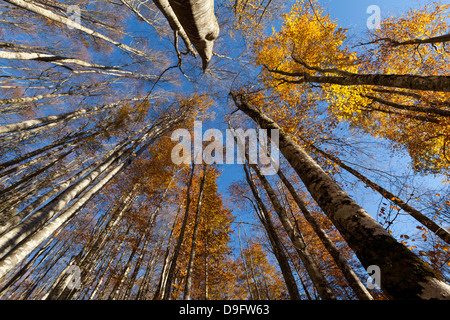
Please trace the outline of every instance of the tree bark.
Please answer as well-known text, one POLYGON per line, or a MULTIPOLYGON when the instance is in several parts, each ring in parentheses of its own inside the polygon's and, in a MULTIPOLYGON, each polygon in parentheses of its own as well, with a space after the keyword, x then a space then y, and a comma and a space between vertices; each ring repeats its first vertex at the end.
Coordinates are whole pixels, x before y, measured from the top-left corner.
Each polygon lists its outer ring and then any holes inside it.
POLYGON ((312 146, 317 152, 326 158, 332 161, 347 171, 370 187, 381 195, 389 201, 391 201, 426 227, 437 235, 441 239, 450 245, 450 233, 442 227, 437 224, 429 218, 416 209, 399 198, 387 190, 377 184, 356 170, 352 168, 344 163, 337 157, 323 151, 314 146, 312 146))
POLYGON ((437 108, 425 107, 410 105, 404 105, 395 103, 384 99, 369 95, 365 95, 364 97, 368 98, 383 105, 389 106, 395 108, 395 109, 404 110, 423 113, 436 115, 444 117, 450 117, 450 110, 448 110, 437 108))
POLYGON ((450 76, 429 76, 407 75, 385 74, 359 74, 336 70, 325 70, 334 72, 339 75, 333 76, 313 76, 306 72, 296 73, 282 71, 278 70, 268 69, 270 72, 290 77, 296 77, 300 79, 283 79, 287 82, 300 84, 305 83, 334 84, 344 86, 355 86, 362 85, 379 86, 401 88, 413 90, 444 92, 450 92, 450 76))
MULTIPOLYGON (((161 120, 158 124, 153 126, 144 134, 139 138, 134 141, 133 145, 125 151, 104 162, 94 170, 94 177, 90 174, 88 179, 83 179, 81 184, 77 184, 77 188, 67 193, 65 198, 60 201, 59 205, 65 207, 69 201, 73 199, 76 194, 79 194, 80 189, 84 189, 88 187, 96 177, 106 170, 105 176, 100 180, 88 191, 66 210, 37 232, 31 234, 19 243, 8 237, 7 243, 2 247, 6 248, 15 247, 0 259, 0 279, 11 270, 43 241, 47 238, 65 222, 72 218, 85 203, 120 171, 125 167, 131 163, 130 155, 137 157, 148 148, 155 138, 159 136, 183 118, 181 115, 173 119, 167 118, 161 120), (137 151, 136 150, 142 142, 146 142, 137 151)), ((48 221, 47 216, 44 211, 44 220, 39 218, 38 222, 48 221)), ((23 238, 20 231, 13 236, 13 238, 19 237, 23 238)), ((35 230, 35 226, 31 223, 31 227, 35 230)))
POLYGON ((195 52, 191 42, 189 38, 177 17, 175 13, 170 5, 168 0, 152 0, 158 9, 162 12, 169 24, 169 25, 174 32, 181 37, 188 51, 194 54, 195 52))
POLYGON ((207 165, 203 163, 203 175, 201 181, 197 203, 197 207, 195 215, 194 228, 192 238, 190 254, 188 263, 183 300, 190 300, 191 296, 192 278, 197 242, 200 213, 202 208, 202 200, 204 195, 204 191, 207 171, 207 165))
POLYGON ((185 31, 191 42, 194 46, 202 59, 202 68, 204 72, 207 68, 212 56, 214 40, 219 36, 219 26, 214 13, 214 0, 168 0, 180 23, 185 31))
POLYGON ((326 249, 330 254, 341 271, 352 289, 360 300, 373 300, 373 298, 369 292, 364 286, 347 261, 333 242, 322 228, 318 222, 311 213, 304 202, 300 197, 293 186, 285 176, 280 168, 278 171, 278 175, 283 183, 286 187, 303 214, 305 218, 311 226, 323 244, 326 249))
POLYGON ((261 199, 247 169, 244 164, 244 169, 247 182, 257 203, 257 205, 260 209, 264 215, 260 216, 256 206, 255 209, 263 225, 266 230, 269 240, 274 251, 275 256, 280 266, 286 286, 288 290, 289 294, 291 300, 301 300, 297 285, 290 266, 287 257, 283 248, 282 243, 276 231, 269 213, 265 205, 261 199))

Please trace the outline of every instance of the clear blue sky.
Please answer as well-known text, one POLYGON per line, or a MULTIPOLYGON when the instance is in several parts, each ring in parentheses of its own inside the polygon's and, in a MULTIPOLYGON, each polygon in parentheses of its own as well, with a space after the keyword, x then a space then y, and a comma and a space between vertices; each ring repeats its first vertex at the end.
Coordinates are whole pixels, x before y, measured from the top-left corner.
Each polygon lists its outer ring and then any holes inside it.
POLYGON ((367 31, 366 22, 370 15, 367 12, 367 8, 372 5, 376 5, 380 7, 381 11, 381 19, 394 15, 398 15, 407 11, 412 8, 417 8, 431 1, 419 0, 319 0, 320 3, 331 16, 333 18, 337 18, 340 25, 349 29, 354 33, 365 32, 367 31))

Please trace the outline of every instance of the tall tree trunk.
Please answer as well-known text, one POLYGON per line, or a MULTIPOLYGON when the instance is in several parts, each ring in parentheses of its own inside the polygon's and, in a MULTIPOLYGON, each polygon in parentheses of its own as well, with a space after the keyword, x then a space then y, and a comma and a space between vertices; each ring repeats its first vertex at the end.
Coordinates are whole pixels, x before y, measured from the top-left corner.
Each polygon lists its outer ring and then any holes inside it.
POLYGON ((332 73, 338 74, 334 76, 313 76, 305 72, 299 73, 286 72, 278 70, 269 69, 269 71, 278 74, 299 79, 286 79, 286 82, 299 84, 304 83, 334 84, 344 86, 355 86, 362 85, 377 86, 401 88, 413 90, 444 92, 450 92, 450 76, 429 76, 407 75, 385 74, 359 74, 331 69, 323 69, 311 67, 307 67, 316 71, 332 73))
MULTIPOLYGON (((195 51, 190 40, 181 24, 180 23, 175 13, 170 5, 168 0, 152 0, 156 6, 163 14, 167 20, 171 28, 175 33, 175 34, 180 36, 185 44, 186 48, 193 54, 195 54, 195 51)), ((121 1, 124 2, 124 0, 121 1)))
POLYGON ((68 203, 78 196, 91 183, 106 170, 110 168, 125 152, 124 148, 125 144, 121 143, 114 149, 114 153, 110 155, 108 154, 97 162, 93 164, 94 169, 85 177, 69 187, 54 199, 23 222, 14 228, 3 234, 0 240, 0 257, 7 253, 10 250, 19 242, 31 234, 48 221, 56 214, 66 207, 68 203))
MULTIPOLYGON (((66 68, 75 74, 92 73, 101 73, 101 74, 119 77, 127 77, 148 80, 156 80, 157 77, 153 75, 145 75, 121 69, 116 67, 112 67, 91 63, 80 59, 61 56, 51 54, 47 54, 35 52, 20 52, 0 51, 0 59, 27 60, 46 62, 66 68), (73 65, 90 69, 84 70, 74 70, 73 65)), ((59 94, 58 96, 63 96, 69 94, 59 94)), ((28 101, 32 99, 24 99, 21 101, 28 101)), ((50 95, 44 95, 40 98, 50 95)), ((53 96, 56 96, 54 93, 53 96)))
POLYGON ((255 205, 255 210, 260 218, 260 220, 265 228, 276 258, 280 266, 285 283, 288 290, 289 294, 291 300, 301 300, 297 285, 290 266, 287 257, 283 248, 282 243, 274 226, 270 215, 265 205, 260 197, 247 169, 244 164, 244 169, 247 182, 257 203, 257 207, 258 206, 262 212, 262 216, 258 214, 258 210, 255 205))
MULTIPOLYGON (((183 118, 181 116, 170 120, 161 121, 159 125, 152 126, 149 130, 138 139, 134 141, 133 145, 123 152, 113 157, 110 162, 109 159, 94 170, 95 177, 89 175, 89 178, 83 187, 83 190, 89 186, 95 178, 99 176, 102 172, 109 171, 94 186, 81 197, 68 209, 37 232, 31 234, 17 245, 12 239, 8 239, 7 243, 3 247, 8 248, 14 245, 14 249, 10 250, 7 254, 0 259, 0 279, 14 267, 43 241, 62 225, 66 221, 70 220, 87 201, 91 198, 108 182, 119 173, 118 172, 131 163, 130 155, 137 157, 148 148, 154 140, 183 118), (144 142, 145 142, 137 152, 136 149, 144 142)), ((74 199, 75 191, 79 194, 80 185, 71 191, 67 197, 62 203, 64 208, 70 200, 74 199)), ((20 232, 14 235, 14 237, 22 237, 20 232)), ((44 221, 47 221, 46 214, 44 214, 44 221)))
POLYGON ((337 157, 323 151, 314 146, 312 146, 317 152, 326 158, 332 161, 347 171, 370 187, 381 195, 386 199, 393 202, 399 207, 433 232, 441 239, 450 245, 450 233, 442 227, 437 224, 429 218, 416 209, 399 198, 387 190, 377 184, 356 170, 347 165, 337 157))
POLYGON ((330 286, 323 273, 308 249, 302 234, 297 231, 292 224, 285 209, 281 204, 267 179, 261 173, 258 167, 254 164, 253 168, 267 193, 274 208, 283 226, 292 242, 308 273, 321 298, 328 300, 332 300, 336 299, 330 286))
POLYGON ((13 132, 21 132, 33 128, 55 124, 64 122, 64 121, 76 119, 90 114, 94 114, 101 111, 116 107, 120 104, 116 102, 107 105, 91 107, 87 108, 81 108, 74 111, 65 113, 58 115, 54 115, 41 118, 37 119, 26 120, 18 123, 9 124, 0 126, 0 134, 3 134, 13 132))
POLYGON ((171 289, 175 271, 176 270, 178 257, 180 252, 182 243, 184 239, 184 235, 187 225, 189 214, 191 199, 191 194, 190 196, 192 184, 194 173, 195 167, 192 163, 192 167, 186 193, 186 202, 184 218, 182 224, 178 238, 178 240, 172 257, 164 291, 163 300, 167 300, 171 298, 170 297, 171 289))
POLYGON ((186 279, 183 300, 190 300, 191 291, 192 283, 192 276, 193 270, 196 251, 199 224, 202 201, 204 193, 205 184, 207 171, 207 165, 203 163, 203 175, 201 181, 197 203, 197 206, 195 215, 194 228, 192 238, 191 248, 189 258, 187 269, 186 279))
POLYGON ((249 296, 249 300, 253 300, 253 297, 250 283, 248 267, 247 268, 247 263, 245 257, 243 253, 241 237, 240 231, 240 227, 242 226, 242 219, 241 221, 241 225, 239 226, 238 227, 238 237, 240 253, 244 269, 244 271, 246 279, 247 289, 249 296))
POLYGON ((261 128, 279 130, 279 148, 284 156, 298 174, 310 193, 353 250, 365 268, 376 264, 381 270, 381 288, 390 296, 397 299, 450 299, 450 286, 444 282, 418 257, 395 239, 384 229, 362 208, 339 187, 307 153, 272 120, 256 109, 250 106, 242 95, 232 94, 238 108, 253 119, 261 128))
POLYGON ((156 208, 152 213, 150 217, 150 221, 147 229, 145 239, 139 255, 137 259, 136 265, 130 278, 130 284, 127 288, 124 294, 124 299, 128 299, 139 270, 140 266, 142 262, 148 245, 151 239, 151 234, 152 236, 154 226, 159 213, 164 203, 169 190, 171 184, 176 174, 173 174, 162 195, 156 208))
POLYGON ((389 38, 382 38, 371 41, 367 43, 362 43, 361 46, 365 45, 378 43, 381 42, 386 42, 390 45, 394 47, 410 45, 431 44, 443 43, 448 42, 450 41, 450 34, 444 34, 444 35, 432 37, 424 39, 412 39, 404 41, 397 41, 393 39, 389 38))
MULTIPOLYGON (((183 204, 180 200, 180 203, 178 207, 177 212, 173 220, 171 231, 168 238, 167 245, 163 262, 163 264, 160 275, 158 284, 156 288, 155 292, 153 296, 153 300, 161 300, 164 295, 164 291, 166 286, 167 280, 168 271, 170 270, 170 254, 173 236, 173 233, 183 204)), ((141 293, 139 296, 141 298, 145 290, 145 285, 140 289, 141 293)))

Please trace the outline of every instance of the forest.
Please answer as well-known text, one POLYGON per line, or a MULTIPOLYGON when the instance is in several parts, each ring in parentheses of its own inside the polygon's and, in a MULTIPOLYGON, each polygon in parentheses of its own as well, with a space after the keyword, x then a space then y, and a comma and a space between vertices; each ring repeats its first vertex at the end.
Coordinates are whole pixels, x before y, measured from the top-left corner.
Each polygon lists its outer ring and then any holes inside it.
POLYGON ((357 1, 307 0, 0 0, 0 300, 450 300, 450 5, 447 1, 416 0, 395 6, 395 1, 357 1))

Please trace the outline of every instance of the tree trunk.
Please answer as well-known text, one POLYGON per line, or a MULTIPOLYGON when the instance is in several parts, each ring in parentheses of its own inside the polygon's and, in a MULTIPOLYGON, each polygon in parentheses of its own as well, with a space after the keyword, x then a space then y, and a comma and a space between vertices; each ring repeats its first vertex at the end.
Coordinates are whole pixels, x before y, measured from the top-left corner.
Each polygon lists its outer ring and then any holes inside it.
POLYGON ((364 95, 364 97, 368 98, 378 103, 392 107, 396 109, 423 113, 436 115, 444 117, 450 117, 450 110, 441 109, 439 108, 425 107, 410 105, 403 105, 388 101, 384 99, 369 95, 364 95))
POLYGON ((20 132, 37 127, 45 126, 58 123, 69 120, 73 120, 84 116, 90 114, 94 114, 99 111, 105 110, 119 106, 118 102, 106 105, 87 108, 81 108, 74 111, 65 113, 58 115, 54 115, 41 118, 28 120, 18 123, 4 125, 0 127, 0 134, 3 134, 13 132, 20 132))
POLYGON ((433 232, 440 238, 447 243, 450 244, 450 233, 446 230, 424 215, 419 211, 396 196, 387 190, 377 184, 356 170, 352 168, 344 163, 338 158, 321 150, 314 146, 312 146, 317 152, 326 158, 334 162, 370 187, 381 195, 389 201, 391 201, 433 232))
POLYGON ((312 256, 307 247, 302 234, 297 231, 293 226, 283 206, 282 206, 270 184, 267 180, 264 175, 262 175, 258 167, 255 165, 252 166, 267 193, 278 216, 283 226, 292 242, 308 273, 321 298, 328 300, 335 300, 336 298, 327 280, 312 256))
POLYGON ((278 175, 283 183, 286 187, 303 214, 305 218, 311 226, 323 244, 326 249, 330 254, 341 271, 352 289, 360 300, 373 300, 373 298, 369 292, 364 286, 347 261, 333 242, 322 228, 319 223, 314 217, 308 209, 306 205, 300 197, 293 186, 279 168, 278 175))
POLYGON ((169 300, 170 298, 171 289, 174 275, 177 266, 177 262, 183 240, 184 240, 184 235, 186 228, 188 220, 191 200, 191 192, 192 182, 194 174, 195 167, 192 163, 192 167, 190 177, 187 188, 186 195, 186 204, 184 217, 181 228, 177 243, 171 260, 170 267, 167 277, 166 284, 164 290, 164 294, 162 298, 164 300, 169 300))
POLYGON ((168 0, 179 21, 187 35, 202 59, 203 64, 202 69, 206 70, 212 56, 214 40, 219 36, 219 26, 214 13, 214 0, 168 0))
MULTIPOLYGON (((0 259, 0 279, 12 269, 41 243, 64 223, 73 217, 79 209, 122 169, 131 163, 130 155, 137 157, 148 148, 154 140, 169 128, 183 118, 180 116, 170 120, 167 118, 163 120, 157 125, 152 126, 149 130, 138 139, 134 141, 133 145, 125 151, 113 156, 111 161, 108 159, 95 169, 93 175, 88 175, 89 179, 83 179, 81 185, 77 184, 77 188, 65 194, 65 197, 59 203, 62 209, 66 206, 70 200, 74 199, 75 193, 79 195, 80 189, 84 189, 88 187, 96 177, 106 170, 108 171, 104 177, 94 186, 81 197, 63 213, 37 232, 31 234, 25 239, 18 244, 13 239, 19 237, 23 238, 22 232, 16 232, 12 238, 8 237, 7 243, 3 246, 6 250, 12 246, 15 247, 0 259), (150 140, 143 145, 136 151, 140 144, 146 140, 150 140)), ((48 221, 48 215, 44 212, 43 217, 37 221, 41 226, 44 221, 48 221)), ((31 223, 30 228, 35 230, 35 226, 31 223)), ((58 204, 59 197, 56 199, 58 204)))
POLYGON ((169 24, 169 25, 174 32, 181 37, 188 51, 194 54, 195 52, 191 42, 185 31, 179 21, 175 13, 170 5, 168 0, 152 0, 158 9, 162 12, 169 24))
POLYGON ((199 222, 203 196, 204 194, 204 190, 206 178, 207 165, 203 163, 203 175, 201 181, 198 198, 194 224, 190 254, 188 263, 186 279, 183 300, 190 300, 191 289, 192 285, 192 276, 195 257, 196 251, 198 232, 199 222))

